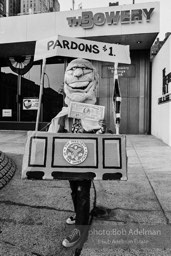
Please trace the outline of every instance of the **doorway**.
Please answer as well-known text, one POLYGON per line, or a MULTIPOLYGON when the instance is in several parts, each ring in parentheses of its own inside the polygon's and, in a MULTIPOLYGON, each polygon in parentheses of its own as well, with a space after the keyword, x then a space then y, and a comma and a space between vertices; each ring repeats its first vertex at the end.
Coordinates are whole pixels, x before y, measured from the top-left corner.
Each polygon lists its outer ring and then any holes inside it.
MULTIPOLYGON (((145 134, 150 133, 150 122, 149 118, 150 114, 150 78, 149 74, 150 66, 149 51, 135 51, 131 53, 131 65, 119 64, 118 69, 118 76, 121 95, 122 99, 121 104, 121 115, 120 134, 145 134)), ((111 63, 103 63, 101 65, 99 93, 99 104, 105 106, 106 110, 106 120, 108 128, 114 132, 115 132, 114 120, 113 115, 113 102, 113 81, 114 65, 111 63)))

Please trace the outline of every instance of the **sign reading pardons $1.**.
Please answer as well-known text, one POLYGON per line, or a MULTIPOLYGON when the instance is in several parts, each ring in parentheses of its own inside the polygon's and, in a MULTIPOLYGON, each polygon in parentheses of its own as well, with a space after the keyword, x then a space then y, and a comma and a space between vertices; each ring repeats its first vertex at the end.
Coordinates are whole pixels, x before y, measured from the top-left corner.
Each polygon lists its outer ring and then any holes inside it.
POLYGON ((64 56, 89 59, 107 62, 113 62, 129 64, 131 63, 130 58, 129 50, 129 46, 127 45, 122 45, 105 43, 88 40, 85 40, 81 39, 62 36, 58 35, 58 36, 53 37, 42 40, 37 41, 36 44, 35 52, 34 61, 51 57, 56 56, 64 56))

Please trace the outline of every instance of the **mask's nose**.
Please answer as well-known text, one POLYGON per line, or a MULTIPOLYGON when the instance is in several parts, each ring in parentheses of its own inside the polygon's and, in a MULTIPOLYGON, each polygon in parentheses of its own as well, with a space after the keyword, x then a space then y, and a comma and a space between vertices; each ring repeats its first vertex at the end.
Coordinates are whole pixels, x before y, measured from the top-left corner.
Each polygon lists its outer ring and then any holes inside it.
POLYGON ((83 71, 82 68, 76 68, 74 71, 73 75, 78 78, 83 75, 83 71))

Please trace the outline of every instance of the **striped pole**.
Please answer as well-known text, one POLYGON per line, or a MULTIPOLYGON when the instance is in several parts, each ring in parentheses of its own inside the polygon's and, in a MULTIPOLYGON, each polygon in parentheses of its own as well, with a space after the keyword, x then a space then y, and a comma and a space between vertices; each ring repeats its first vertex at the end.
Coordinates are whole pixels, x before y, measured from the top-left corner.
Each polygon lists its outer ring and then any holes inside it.
POLYGON ((117 136, 119 133, 120 124, 121 116, 121 97, 119 85, 118 76, 118 63, 115 63, 114 66, 114 84, 113 101, 113 105, 114 119, 114 123, 116 131, 117 136))

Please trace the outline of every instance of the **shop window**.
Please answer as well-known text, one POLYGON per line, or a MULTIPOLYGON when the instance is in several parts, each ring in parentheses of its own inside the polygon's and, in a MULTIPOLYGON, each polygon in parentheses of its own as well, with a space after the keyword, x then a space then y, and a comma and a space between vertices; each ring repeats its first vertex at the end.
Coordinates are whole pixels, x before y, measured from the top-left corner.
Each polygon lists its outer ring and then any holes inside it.
POLYGON ((0 116, 0 121, 16 121, 17 119, 17 107, 16 103, 17 87, 16 88, 17 80, 17 76, 15 75, 11 72, 6 69, 7 70, 3 70, 2 68, 2 72, 0 74, 0 116))
MULTIPOLYGON (((36 122, 37 111, 39 94, 40 87, 41 65, 35 65, 24 75, 20 76, 13 72, 12 72, 10 68, 1 68, 0 77, 0 121, 7 121, 30 122, 36 122)), ((50 122, 53 117, 60 111, 63 105, 63 95, 57 92, 61 89, 63 83, 64 71, 64 64, 50 64, 52 65, 47 65, 46 72, 44 75, 44 84, 42 102, 41 111, 40 122, 50 122)))

